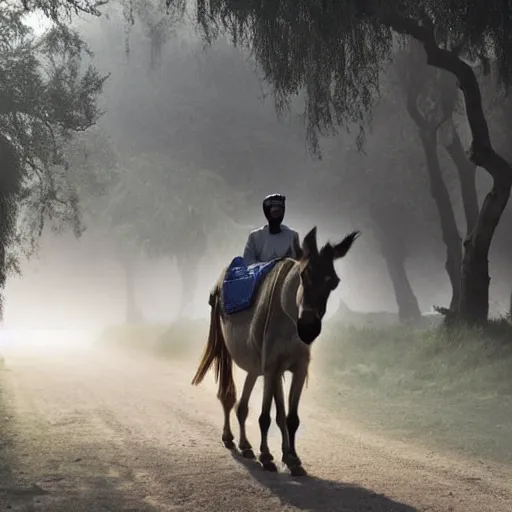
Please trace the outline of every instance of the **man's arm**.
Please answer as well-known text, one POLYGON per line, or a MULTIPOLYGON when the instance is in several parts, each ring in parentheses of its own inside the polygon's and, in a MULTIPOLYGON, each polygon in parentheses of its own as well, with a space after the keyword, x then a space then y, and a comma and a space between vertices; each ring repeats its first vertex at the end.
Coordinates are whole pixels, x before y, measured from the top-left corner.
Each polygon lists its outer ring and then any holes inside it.
POLYGON ((254 238, 253 233, 250 233, 248 238, 244 249, 243 258, 246 264, 249 265, 256 263, 258 261, 257 257, 257 253, 254 238))

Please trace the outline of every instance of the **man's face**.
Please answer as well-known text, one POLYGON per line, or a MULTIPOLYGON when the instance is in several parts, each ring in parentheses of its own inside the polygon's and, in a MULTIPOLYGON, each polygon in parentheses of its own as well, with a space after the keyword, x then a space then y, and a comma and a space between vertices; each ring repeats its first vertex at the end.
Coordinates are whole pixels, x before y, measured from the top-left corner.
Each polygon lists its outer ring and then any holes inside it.
POLYGON ((269 212, 271 217, 275 219, 283 218, 284 214, 284 209, 282 205, 272 205, 270 208, 269 212))

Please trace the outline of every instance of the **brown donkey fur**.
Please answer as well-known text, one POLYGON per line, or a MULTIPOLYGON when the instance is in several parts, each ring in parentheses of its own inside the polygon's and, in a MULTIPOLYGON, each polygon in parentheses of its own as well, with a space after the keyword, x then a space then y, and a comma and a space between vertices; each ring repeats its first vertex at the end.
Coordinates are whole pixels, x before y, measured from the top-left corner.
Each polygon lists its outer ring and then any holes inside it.
POLYGON ((334 267, 334 261, 345 256, 360 232, 353 232, 337 245, 326 244, 319 250, 316 243, 316 228, 304 238, 299 260, 284 259, 278 262, 259 286, 251 306, 246 310, 230 315, 224 315, 222 309, 222 285, 226 269, 221 274, 210 297, 211 314, 208 340, 192 384, 200 384, 213 364, 218 390, 217 396, 222 405, 224 413, 224 424, 222 438, 225 446, 230 449, 234 448, 234 438, 230 423, 231 412, 236 402, 236 388, 233 376, 233 363, 247 373, 241 396, 235 410, 240 429, 239 449, 245 457, 256 458, 246 434, 246 422, 250 397, 258 377, 263 376, 263 399, 259 422, 261 437, 259 460, 266 470, 277 471, 268 444, 268 432, 271 421, 270 412, 273 401, 276 408, 276 421, 281 432, 283 460, 293 475, 300 476, 306 473, 296 452, 295 440, 299 422, 298 409, 301 395, 308 373, 311 345, 321 332, 322 321, 330 294, 338 286, 339 280, 334 267), (285 371, 291 372, 292 377, 288 399, 288 414, 286 414, 283 381, 285 371))

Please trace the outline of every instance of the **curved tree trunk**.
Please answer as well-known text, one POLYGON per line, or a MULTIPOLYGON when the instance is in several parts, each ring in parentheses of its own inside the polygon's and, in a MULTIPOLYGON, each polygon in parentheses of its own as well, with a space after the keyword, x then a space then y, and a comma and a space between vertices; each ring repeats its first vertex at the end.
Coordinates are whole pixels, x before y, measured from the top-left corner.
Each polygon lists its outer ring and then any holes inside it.
MULTIPOLYGON (((443 177, 438 155, 438 147, 437 132, 443 120, 444 111, 439 115, 439 110, 444 110, 448 107, 439 104, 439 100, 435 100, 437 104, 434 108, 428 108, 427 112, 422 113, 418 104, 425 94, 428 82, 433 80, 437 81, 437 77, 433 77, 425 64, 421 60, 424 56, 424 52, 418 44, 412 43, 398 68, 399 75, 406 97, 406 108, 409 115, 416 125, 425 155, 431 194, 436 205, 439 216, 442 239, 446 248, 446 259, 445 268, 448 274, 452 290, 449 311, 455 311, 459 303, 461 284, 462 242, 458 229, 452 203, 443 177)), ((445 102, 451 105, 453 101, 445 102)), ((447 100, 453 100, 449 96, 447 100)))
POLYGON ((381 210, 373 206, 370 206, 370 211, 376 226, 376 234, 381 250, 381 254, 385 260, 388 271, 393 287, 398 308, 398 314, 400 322, 405 323, 414 323, 421 319, 421 313, 418 302, 411 285, 405 268, 406 252, 405 242, 399 234, 395 233, 394 227, 393 216, 401 214, 395 210, 392 205, 388 205, 388 207, 381 210))
POLYGON ((465 62, 461 60, 457 51, 451 51, 440 48, 436 41, 433 24, 428 21, 421 25, 413 20, 394 12, 388 12, 383 15, 383 21, 399 33, 407 34, 421 43, 425 51, 428 65, 450 72, 455 76, 463 93, 467 117, 472 136, 470 159, 475 165, 483 168, 493 177, 493 186, 483 202, 475 227, 464 243, 464 253, 461 277, 461 293, 459 305, 459 316, 463 321, 473 324, 487 323, 489 308, 489 290, 488 255, 494 233, 509 199, 512 185, 512 166, 492 148, 487 121, 483 109, 480 88, 474 70, 465 62))
POLYGON ((450 303, 450 310, 455 310, 459 304, 461 281, 462 243, 457 226, 456 220, 450 197, 445 183, 442 174, 437 152, 437 138, 434 130, 429 130, 419 127, 419 133, 426 159, 431 194, 436 204, 439 215, 442 238, 446 248, 446 259, 445 268, 448 274, 452 290, 452 297, 450 303))
POLYGON ((477 223, 479 212, 478 196, 476 185, 476 166, 470 161, 465 152, 462 143, 455 127, 452 127, 452 139, 445 147, 457 170, 461 189, 461 194, 466 222, 466 235, 469 235, 475 227, 477 223))
POLYGON ((410 284, 405 267, 405 263, 404 258, 394 252, 392 248, 382 246, 381 250, 386 263, 390 278, 394 289, 398 310, 398 314, 400 322, 405 323, 410 323, 418 321, 421 317, 421 312, 415 295, 410 284))
MULTIPOLYGON (((489 309, 489 286, 490 282, 488 256, 493 235, 509 199, 512 185, 512 169, 507 163, 504 168, 507 172, 503 177, 495 178, 491 190, 485 198, 475 228, 465 241, 464 246, 465 250, 462 264, 461 287, 461 293, 459 311, 461 318, 468 323, 477 324, 485 323, 488 319, 489 309)), ((500 169, 498 164, 495 169, 500 169)))

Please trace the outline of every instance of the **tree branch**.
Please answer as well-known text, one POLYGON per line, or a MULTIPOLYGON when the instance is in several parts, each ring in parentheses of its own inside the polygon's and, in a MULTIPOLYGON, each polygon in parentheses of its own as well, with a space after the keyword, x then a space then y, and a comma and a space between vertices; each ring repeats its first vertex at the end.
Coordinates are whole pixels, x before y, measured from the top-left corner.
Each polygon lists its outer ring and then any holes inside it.
POLYGON ((455 75, 464 97, 468 121, 472 136, 472 140, 469 157, 474 164, 483 168, 496 180, 510 182, 512 178, 512 171, 508 162, 494 151, 491 144, 488 125, 483 110, 481 93, 476 76, 472 68, 454 53, 439 47, 430 26, 422 26, 414 20, 389 10, 380 14, 383 23, 399 33, 411 36, 422 43, 427 55, 427 64, 447 71, 455 75))

